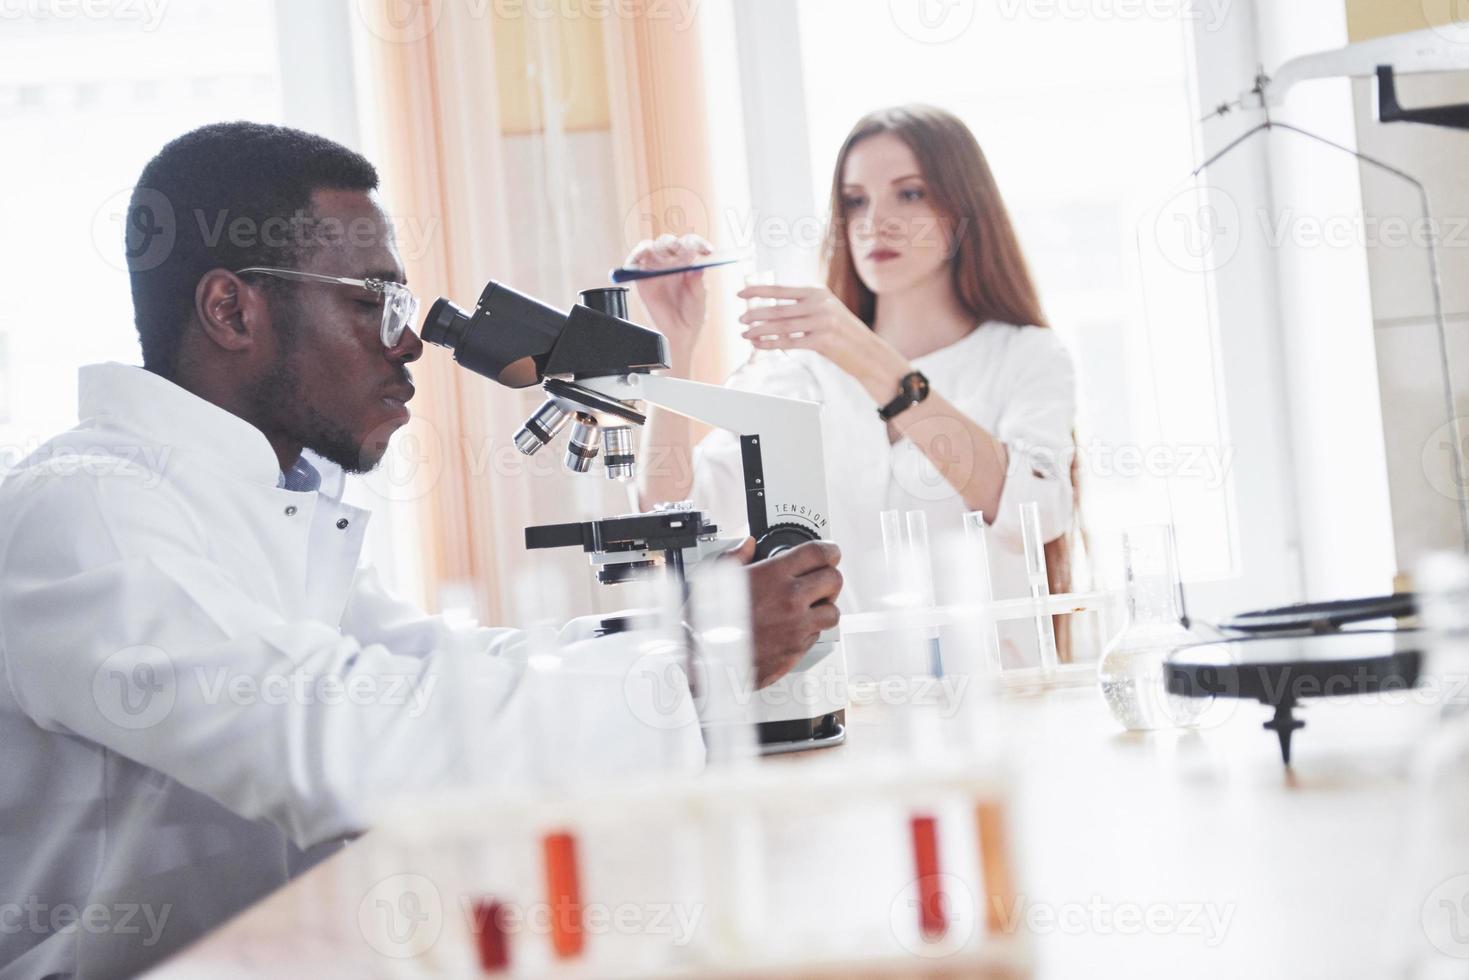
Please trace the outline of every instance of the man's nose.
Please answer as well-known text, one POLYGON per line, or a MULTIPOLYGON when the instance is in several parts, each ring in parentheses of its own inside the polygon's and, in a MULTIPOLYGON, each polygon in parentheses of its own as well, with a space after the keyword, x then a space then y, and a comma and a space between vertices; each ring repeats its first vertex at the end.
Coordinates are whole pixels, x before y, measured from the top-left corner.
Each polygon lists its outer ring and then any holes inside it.
POLYGON ((395 346, 387 350, 387 355, 390 360, 396 363, 410 363, 419 359, 423 353, 424 346, 416 331, 409 327, 405 327, 402 335, 395 346))

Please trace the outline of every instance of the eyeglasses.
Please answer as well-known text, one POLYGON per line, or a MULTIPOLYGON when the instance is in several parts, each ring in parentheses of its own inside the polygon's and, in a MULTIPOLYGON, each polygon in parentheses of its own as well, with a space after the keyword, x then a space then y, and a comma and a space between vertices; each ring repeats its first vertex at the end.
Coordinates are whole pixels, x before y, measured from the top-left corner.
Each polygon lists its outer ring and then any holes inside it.
POLYGON ((399 343, 408 324, 415 319, 419 306, 419 299, 403 284, 376 278, 359 279, 316 274, 297 270, 263 267, 252 267, 236 271, 235 275, 260 274, 293 280, 353 286, 366 290, 380 297, 383 304, 380 338, 385 347, 391 349, 399 343))

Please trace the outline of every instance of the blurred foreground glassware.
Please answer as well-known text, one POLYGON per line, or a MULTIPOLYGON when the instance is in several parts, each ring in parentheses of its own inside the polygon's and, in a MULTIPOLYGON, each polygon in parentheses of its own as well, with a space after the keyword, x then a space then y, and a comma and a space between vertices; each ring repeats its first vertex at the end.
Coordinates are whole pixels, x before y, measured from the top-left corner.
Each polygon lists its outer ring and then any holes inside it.
POLYGON ((1469 954, 1469 710, 1464 693, 1469 675, 1469 560, 1458 554, 1432 555, 1417 568, 1415 579, 1426 637, 1426 656, 1420 690, 1434 705, 1436 716, 1414 757, 1411 817, 1406 827, 1407 855, 1394 906, 1404 918, 1396 921, 1402 931, 1391 951, 1397 962, 1388 967, 1397 975, 1415 978, 1462 977, 1469 954))
POLYGON ((1124 533, 1123 547, 1126 566, 1126 601, 1124 629, 1106 646, 1098 665, 1098 677, 1103 697, 1116 720, 1129 730, 1148 730, 1195 724, 1209 705, 1209 700, 1169 695, 1164 686, 1163 667, 1168 655, 1176 650, 1204 641, 1183 624, 1173 529, 1168 523, 1131 528, 1124 533))

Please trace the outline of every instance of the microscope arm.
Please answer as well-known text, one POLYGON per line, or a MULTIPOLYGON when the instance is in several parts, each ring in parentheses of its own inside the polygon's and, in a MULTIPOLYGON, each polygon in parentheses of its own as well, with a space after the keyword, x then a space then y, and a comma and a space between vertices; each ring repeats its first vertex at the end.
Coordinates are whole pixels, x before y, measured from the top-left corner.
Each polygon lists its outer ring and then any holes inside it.
MULTIPOLYGON (((663 375, 631 374, 620 376, 580 380, 578 384, 619 401, 641 401, 729 431, 740 437, 750 533, 759 543, 772 528, 801 528, 811 537, 828 538, 828 503, 819 404, 695 382, 663 375)), ((789 545, 792 533, 774 544, 789 545)))
POLYGON ((1387 67, 1397 74, 1469 70, 1469 46, 1463 43, 1464 38, 1452 36, 1455 31, 1463 34, 1463 28, 1448 28, 1432 28, 1359 42, 1334 50, 1303 55, 1285 62, 1266 78, 1258 79, 1255 88, 1241 95, 1241 102, 1247 108, 1282 105, 1288 92, 1299 83, 1310 80, 1339 77, 1370 77, 1376 75, 1379 67, 1387 67))

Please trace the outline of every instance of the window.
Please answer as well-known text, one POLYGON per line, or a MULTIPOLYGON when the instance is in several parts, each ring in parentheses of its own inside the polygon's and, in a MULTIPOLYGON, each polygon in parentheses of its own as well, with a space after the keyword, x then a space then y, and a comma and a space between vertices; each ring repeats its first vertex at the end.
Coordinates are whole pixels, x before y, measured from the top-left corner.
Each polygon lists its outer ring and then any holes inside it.
POLYGON ((8 338, 9 373, 0 368, 0 475, 49 437, 76 423, 77 367, 100 361, 140 362, 124 256, 122 221, 132 186, 145 164, 169 139, 205 122, 242 118, 273 122, 283 115, 273 0, 199 0, 156 8, 143 4, 81 4, 6 22, 0 37, 0 121, 8 151, 0 160, 0 266, 10 271, 10 284, 0 302, 0 338, 8 338))
MULTIPOLYGON (((1048 316, 1073 353, 1078 370, 1084 518, 1097 572, 1116 580, 1122 529, 1174 516, 1185 575, 1193 582, 1239 582, 1245 562, 1290 568, 1287 539, 1243 549, 1236 503, 1239 479, 1252 480, 1250 497, 1288 494, 1274 472, 1239 473, 1231 447, 1242 440, 1274 437, 1231 429, 1210 277, 1190 268, 1190 229, 1175 213, 1194 201, 1190 192, 1171 202, 1197 160, 1198 133, 1193 52, 1201 31, 1244 30, 1244 25, 1194 23, 1204 9, 1185 4, 1126 11, 1119 7, 1013 2, 933 4, 800 0, 785 14, 766 3, 757 18, 732 10, 740 52, 760 51, 758 77, 742 57, 750 199, 776 198, 787 211, 797 199, 824 219, 834 156, 853 122, 873 108, 913 101, 937 104, 964 118, 985 150, 1022 240, 1048 316)), ((815 243, 805 243, 800 261, 785 256, 784 266, 816 274, 815 243)), ((1219 605, 1238 607, 1242 593, 1214 589, 1219 605)))

